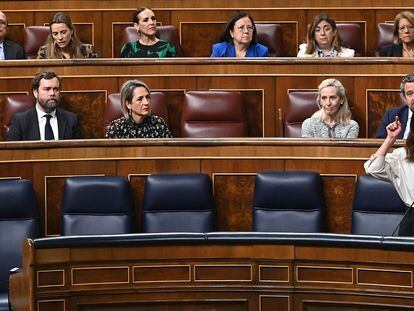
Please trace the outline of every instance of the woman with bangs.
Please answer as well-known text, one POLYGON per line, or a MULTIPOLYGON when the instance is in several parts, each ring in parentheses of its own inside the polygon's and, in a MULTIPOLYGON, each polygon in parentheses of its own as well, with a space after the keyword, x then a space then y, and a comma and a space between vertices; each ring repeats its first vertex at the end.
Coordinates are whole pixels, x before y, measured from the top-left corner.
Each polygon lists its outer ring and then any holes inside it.
POLYGON ((299 51, 296 57, 354 57, 356 51, 342 46, 341 40, 334 20, 324 13, 321 13, 315 17, 312 24, 308 29, 307 38, 307 43, 304 43, 299 46, 299 51))

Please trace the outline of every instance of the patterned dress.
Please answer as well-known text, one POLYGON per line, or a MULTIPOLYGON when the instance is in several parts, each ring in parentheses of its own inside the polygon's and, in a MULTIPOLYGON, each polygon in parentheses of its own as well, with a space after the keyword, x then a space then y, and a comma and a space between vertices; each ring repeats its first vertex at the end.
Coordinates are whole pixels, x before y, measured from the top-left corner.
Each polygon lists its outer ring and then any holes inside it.
MULTIPOLYGON (((82 56, 82 58, 97 58, 98 56, 98 54, 94 48, 93 45, 89 44, 86 44, 82 43, 80 51, 82 56)), ((41 46, 39 49, 37 57, 37 59, 47 59, 46 46, 41 46)), ((62 55, 62 59, 65 59, 64 55, 62 55)))
POLYGON ((164 41, 160 40, 153 45, 148 46, 142 44, 138 41, 134 42, 130 42, 126 44, 122 47, 120 57, 123 58, 156 58, 175 57, 176 55, 175 47, 169 42, 164 41))
POLYGON ((145 118, 140 124, 136 123, 130 118, 128 119, 124 117, 112 121, 105 136, 107 138, 171 138, 172 136, 170 131, 165 121, 161 117, 154 115, 150 115, 145 118))

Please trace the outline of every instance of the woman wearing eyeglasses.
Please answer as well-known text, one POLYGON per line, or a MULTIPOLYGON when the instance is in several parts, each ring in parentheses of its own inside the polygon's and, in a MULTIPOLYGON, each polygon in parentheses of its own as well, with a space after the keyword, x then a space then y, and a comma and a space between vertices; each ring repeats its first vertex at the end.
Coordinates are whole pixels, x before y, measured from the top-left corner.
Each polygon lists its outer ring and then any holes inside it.
POLYGON ((252 16, 245 12, 237 12, 227 24, 225 29, 220 38, 220 42, 213 45, 211 57, 235 57, 239 58, 248 57, 264 57, 268 56, 268 48, 265 46, 257 42, 257 33, 252 16))
POLYGON ((414 57, 414 14, 409 11, 405 11, 396 15, 394 23, 394 44, 386 46, 380 49, 378 54, 382 57, 414 57))

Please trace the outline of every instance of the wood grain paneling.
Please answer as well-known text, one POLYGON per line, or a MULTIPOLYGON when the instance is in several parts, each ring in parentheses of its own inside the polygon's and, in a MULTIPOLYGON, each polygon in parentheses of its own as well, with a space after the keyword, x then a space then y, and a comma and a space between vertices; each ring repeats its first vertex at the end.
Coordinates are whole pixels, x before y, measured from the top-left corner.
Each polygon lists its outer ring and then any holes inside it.
POLYGON ((170 282, 191 282, 191 269, 189 265, 173 266, 175 265, 167 265, 163 266, 133 266, 133 283, 147 283, 170 282))
POLYGON ((291 310, 290 307, 290 298, 289 296, 275 295, 264 295, 260 296, 260 310, 263 311, 269 311, 274 310, 287 311, 291 310))

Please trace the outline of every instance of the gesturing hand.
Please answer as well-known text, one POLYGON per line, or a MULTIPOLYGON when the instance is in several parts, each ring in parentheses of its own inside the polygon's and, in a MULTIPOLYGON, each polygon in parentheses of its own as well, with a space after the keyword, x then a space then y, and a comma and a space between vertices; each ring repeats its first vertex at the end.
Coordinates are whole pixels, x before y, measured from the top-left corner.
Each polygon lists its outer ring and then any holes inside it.
POLYGON ((391 123, 386 127, 387 133, 387 137, 391 138, 392 139, 396 139, 399 135, 402 129, 401 123, 398 116, 396 116, 395 119, 395 121, 391 123))

